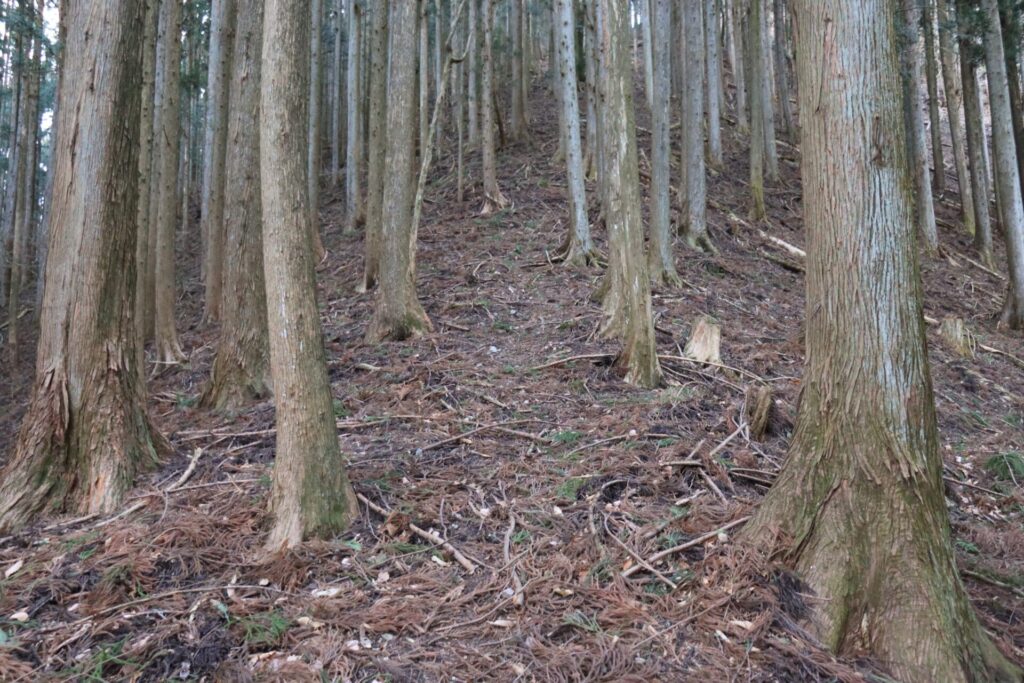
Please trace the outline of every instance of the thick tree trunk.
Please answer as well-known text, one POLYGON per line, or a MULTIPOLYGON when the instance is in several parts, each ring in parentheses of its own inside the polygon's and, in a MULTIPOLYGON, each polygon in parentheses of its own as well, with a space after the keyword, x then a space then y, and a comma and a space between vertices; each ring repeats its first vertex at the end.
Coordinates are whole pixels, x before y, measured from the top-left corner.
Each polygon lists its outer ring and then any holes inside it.
POLYGON ((987 29, 984 42, 988 79, 995 168, 995 180, 1006 247, 1009 285, 1000 323, 1014 330, 1024 328, 1024 204, 1021 193, 1021 181, 1017 163, 1016 144, 1013 131, 1010 98, 1002 33, 1000 27, 998 0, 981 0, 987 21, 987 29))
POLYGON ((644 254, 633 96, 633 84, 629 44, 629 23, 628 4, 617 0, 598 0, 602 107, 600 144, 603 148, 606 217, 609 233, 610 266, 607 274, 608 290, 604 303, 606 318, 602 326, 602 335, 622 339, 623 348, 616 362, 628 383, 647 388, 656 387, 662 380, 656 350, 647 265, 644 254))
POLYGON ((918 0, 903 0, 902 24, 904 43, 901 47, 905 113, 908 130, 907 143, 916 198, 915 213, 920 236, 928 253, 935 256, 939 248, 932 190, 929 182, 927 148, 927 139, 922 108, 922 90, 921 8, 918 0))
POLYGON ((205 407, 233 411, 269 394, 270 375, 265 286, 263 269, 260 158, 260 77, 263 13, 262 0, 237 0, 239 12, 235 29, 232 73, 230 77, 230 113, 227 125, 231 143, 226 160, 225 259, 224 283, 225 299, 231 303, 222 311, 222 323, 210 380, 200 401, 205 407))
POLYGON ((413 217, 414 200, 413 171, 416 104, 411 95, 415 91, 417 2, 393 2, 391 6, 390 26, 391 44, 388 90, 395 95, 388 105, 384 184, 385 201, 382 211, 382 230, 383 244, 379 288, 375 313, 365 334, 370 342, 386 340, 400 341, 419 335, 431 329, 430 322, 418 300, 415 287, 415 251, 416 233, 413 217))
POLYGON ((348 28, 348 79, 347 84, 348 106, 348 124, 346 162, 346 211, 345 230, 346 234, 354 234, 357 228, 364 223, 365 215, 361 185, 361 178, 364 144, 360 129, 362 120, 361 55, 360 48, 362 44, 361 17, 364 8, 357 2, 350 2, 348 28))
POLYGON ((369 47, 371 54, 369 97, 368 168, 364 268, 364 277, 358 291, 364 292, 374 288, 378 282, 382 244, 382 216, 385 154, 387 131, 385 126, 387 114, 387 76, 389 0, 379 0, 371 10, 372 27, 369 47))
POLYGON ((205 319, 211 322, 220 320, 223 276, 224 235, 225 159, 227 144, 227 121, 233 38, 235 27, 235 0, 212 0, 208 80, 204 144, 201 210, 201 231, 205 248, 205 319))
POLYGON ((648 259, 651 280, 655 286, 676 287, 682 284, 676 270, 672 244, 670 212, 670 166, 671 146, 670 123, 671 58, 670 51, 671 0, 651 0, 653 4, 654 29, 653 34, 653 52, 654 68, 651 147, 650 241, 648 259))
POLYGON ((555 18, 558 36, 556 45, 560 87, 558 100, 561 105, 562 132, 568 183, 569 217, 570 223, 565 243, 562 248, 562 257, 567 264, 579 266, 593 263, 596 257, 596 250, 592 240, 587 210, 577 84, 574 15, 572 0, 555 0, 555 18))
POLYGON ((707 149, 708 161, 715 170, 723 169, 724 163, 721 134, 721 103, 723 99, 722 66, 722 54, 719 31, 718 0, 702 0, 706 41, 707 65, 706 81, 707 85, 706 107, 707 111, 707 149))
POLYGON ((974 235, 976 230, 974 191, 969 171, 969 158, 964 127, 964 97, 961 76, 956 64, 957 57, 956 26, 955 9, 949 5, 953 0, 932 0, 936 5, 943 84, 960 196, 961 210, 961 217, 968 233, 974 235))
POLYGON ((482 0, 480 16, 483 32, 481 90, 481 112, 484 204, 482 214, 488 214, 506 207, 509 203, 500 190, 497 179, 497 171, 494 114, 495 116, 493 38, 494 9, 491 0, 482 0))
POLYGON ((806 365, 797 426, 785 467, 743 535, 756 546, 780 549, 813 594, 806 629, 838 653, 868 653, 889 668, 893 678, 906 682, 1019 680, 1019 673, 995 651, 976 619, 957 574, 945 502, 933 396, 929 371, 908 178, 897 39, 892 19, 900 9, 898 0, 796 0, 804 186, 806 225, 808 231, 806 365))
POLYGON ((132 321, 134 300, 134 258, 138 185, 136 175, 124 170, 137 168, 143 21, 143 5, 133 0, 108 0, 100 4, 71 3, 66 58, 67 69, 59 99, 76 104, 60 108, 53 170, 56 174, 52 230, 33 393, 14 451, 0 479, 0 530, 18 529, 40 512, 108 513, 120 505, 137 472, 156 460, 137 369, 136 338, 132 321))
POLYGON ((157 363, 178 364, 186 358, 178 340, 175 319, 175 237, 178 209, 178 176, 180 145, 180 88, 179 67, 181 56, 181 42, 182 0, 163 0, 160 19, 162 42, 159 49, 162 62, 162 76, 159 80, 161 90, 156 137, 159 168, 154 247, 153 251, 155 309, 154 334, 157 363))
POLYGON ((261 199, 263 222, 263 246, 271 363, 274 387, 277 429, 273 489, 269 506, 274 522, 266 545, 270 552, 299 544, 306 536, 329 536, 345 529, 356 512, 356 501, 340 454, 316 294, 316 281, 309 239, 311 215, 306 184, 308 140, 294 131, 303 131, 309 122, 306 107, 310 30, 309 0, 266 0, 263 32, 260 145, 261 199))

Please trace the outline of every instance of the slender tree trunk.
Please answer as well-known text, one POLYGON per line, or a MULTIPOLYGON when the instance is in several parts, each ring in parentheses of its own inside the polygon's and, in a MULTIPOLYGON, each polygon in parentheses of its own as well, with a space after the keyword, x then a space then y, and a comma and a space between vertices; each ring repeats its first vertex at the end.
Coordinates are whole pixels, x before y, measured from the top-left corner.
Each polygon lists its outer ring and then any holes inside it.
POLYGON ((670 211, 671 149, 670 121, 671 67, 671 0, 651 0, 653 4, 653 65, 654 69, 652 119, 651 162, 652 174, 650 194, 650 243, 648 251, 648 260, 651 280, 655 286, 677 287, 683 284, 676 271, 672 245, 670 211))
POLYGON ((708 161, 715 170, 723 170, 724 162, 721 135, 721 107, 723 86, 722 81, 722 54, 719 36, 719 20, 717 8, 718 0, 702 0, 706 41, 707 69, 706 77, 707 87, 707 145, 708 161))
POLYGON ((387 340, 400 341, 419 335, 431 329, 431 324, 417 298, 415 286, 415 252, 416 232, 413 218, 414 198, 413 175, 415 120, 416 105, 412 97, 416 76, 416 46, 417 2, 392 2, 390 23, 391 45, 388 90, 395 95, 387 109, 387 129, 384 174, 384 195, 387 199, 382 208, 383 249, 376 310, 367 330, 367 339, 372 342, 387 340))
POLYGON ((705 35, 704 22, 705 0, 689 0, 683 3, 685 84, 683 100, 683 165, 686 196, 683 233, 689 246, 711 253, 715 250, 708 236, 706 214, 707 204, 704 138, 704 78, 707 73, 705 66, 705 35))
POLYGON ((139 354, 138 365, 140 373, 145 373, 144 353, 146 343, 153 335, 155 266, 153 256, 156 250, 154 245, 159 153, 155 139, 159 97, 156 76, 159 40, 159 21, 162 0, 147 0, 143 45, 142 101, 140 117, 139 192, 137 220, 136 267, 136 305, 134 318, 138 338, 137 349, 139 354))
POLYGON ((643 39, 643 58, 645 93, 647 106, 650 110, 654 105, 654 73, 653 54, 652 3, 657 0, 638 0, 640 17, 643 39))
MULTIPOLYGON (((596 179, 598 172, 597 101, 597 73, 595 40, 596 36, 596 31, 591 20, 592 11, 585 9, 583 13, 583 44, 585 79, 586 115, 586 141, 584 165, 586 179, 596 179)), ((593 7, 594 0, 585 0, 584 8, 593 7)))
POLYGON ((945 190, 945 167, 939 99, 938 75, 939 71, 939 58, 936 54, 935 23, 935 0, 924 0, 922 23, 925 41, 925 68, 929 109, 933 171, 932 182, 933 191, 936 196, 941 196, 945 190))
POLYGON ((904 44, 901 50, 903 61, 902 69, 904 88, 904 98, 908 129, 907 141, 910 158, 910 165, 915 191, 915 213, 921 238, 929 255, 937 255, 939 248, 933 198, 928 173, 927 140, 925 131, 921 89, 922 73, 921 24, 921 7, 918 0, 903 0, 903 28, 904 44))
POLYGON ((1017 162, 1016 145, 1013 132, 1010 98, 1002 33, 1000 27, 998 0, 981 0, 987 22, 987 29, 984 42, 988 79, 995 167, 994 179, 998 186, 997 195, 1007 253, 1009 285, 1000 323, 1016 331, 1024 326, 1024 204, 1021 193, 1021 182, 1017 162))
POLYGON ((977 621, 957 573, 945 501, 932 386, 929 373, 911 202, 905 188, 908 175, 897 38, 892 22, 900 8, 899 0, 794 0, 799 28, 797 56, 802 116, 804 199, 808 235, 806 365, 796 429, 784 469, 743 533, 748 542, 784 557, 806 584, 810 614, 802 625, 824 644, 841 654, 866 653, 885 663, 894 679, 907 682, 1020 680, 1020 674, 997 653, 977 621))
POLYGON ((968 169, 969 163, 966 139, 963 121, 964 113, 964 98, 961 77, 956 64, 957 54, 955 35, 956 27, 955 11, 949 4, 952 0, 931 0, 936 3, 939 43, 944 91, 961 203, 961 217, 968 233, 972 235, 976 234, 976 225, 974 199, 974 191, 968 169))
POLYGON ((524 36, 523 27, 524 19, 523 0, 509 0, 510 16, 510 56, 512 67, 511 92, 512 107, 511 138, 522 141, 527 135, 527 124, 524 83, 528 77, 524 70, 523 54, 524 44, 524 36))
POLYGON ((260 154, 260 79, 263 12, 262 0, 237 0, 239 12, 235 29, 232 73, 230 77, 230 115, 227 123, 228 137, 232 142, 226 160, 225 259, 224 285, 225 299, 232 304, 223 308, 221 328, 210 380, 201 399, 203 406, 233 411, 269 394, 270 373, 262 237, 260 154))
POLYGON ((276 452, 270 509, 273 521, 266 548, 271 551, 296 545, 308 536, 328 536, 344 530, 357 511, 355 497, 348 479, 339 447, 316 294, 316 280, 310 242, 311 216, 306 179, 308 140, 294 132, 305 130, 309 120, 304 102, 308 96, 310 23, 309 0, 266 0, 263 33, 260 138, 261 199, 263 222, 263 247, 271 364, 275 394, 276 422, 276 452))
POLYGON ((346 81, 347 77, 345 66, 347 61, 342 52, 345 45, 344 37, 345 33, 344 28, 346 19, 345 0, 336 0, 335 4, 333 28, 334 39, 333 50, 333 66, 332 71, 334 83, 331 89, 332 99, 331 122, 331 164, 330 175, 332 188, 336 189, 340 184, 344 134, 343 127, 345 119, 346 103, 345 94, 347 87, 346 81))
POLYGON ((735 103, 737 126, 738 131, 744 134, 750 132, 750 127, 748 115, 747 66, 747 56, 745 24, 745 0, 730 0, 730 17, 732 24, 732 33, 735 53, 732 60, 733 78, 735 89, 735 103))
POLYGON ((2 223, 0 223, 0 301, 7 301, 10 276, 12 245, 16 210, 18 203, 18 191, 21 185, 21 171, 23 165, 19 156, 19 135, 20 127, 24 123, 20 119, 23 99, 28 95, 23 89, 24 81, 23 73, 25 62, 26 42, 21 31, 15 31, 15 44, 11 58, 13 63, 11 87, 12 91, 10 125, 10 136, 8 145, 9 155, 4 194, 2 223))
POLYGON ((479 0, 468 0, 469 7, 468 22, 470 35, 469 40, 468 65, 467 101, 468 113, 468 140, 470 147, 475 147, 480 143, 479 134, 478 77, 478 65, 477 56, 479 51, 478 20, 478 14, 477 9, 479 0))
POLYGON ((143 4, 127 0, 108 0, 100 4, 69 3, 68 25, 73 26, 65 48, 67 69, 59 99, 76 104, 60 109, 53 171, 56 175, 51 236, 34 389, 12 456, 0 478, 0 530, 19 529, 40 512, 107 513, 120 505, 137 472, 155 461, 156 456, 137 368, 133 322, 135 238, 138 184, 136 174, 124 172, 138 165, 138 127, 140 116, 141 51, 139 41, 143 34, 143 4))
POLYGON ((764 111, 768 104, 766 100, 764 83, 766 76, 764 65, 760 58, 763 53, 762 44, 764 36, 761 29, 764 0, 749 0, 750 14, 746 19, 747 27, 747 70, 749 81, 751 134, 750 153, 751 220, 762 221, 767 218, 767 213, 765 200, 766 150, 769 146, 768 139, 771 134, 766 127, 767 118, 764 111))
POLYGON ((201 231, 206 249, 205 256, 205 319, 212 322, 220 320, 223 271, 224 215, 224 161, 227 143, 227 128, 228 84, 231 71, 233 34, 235 21, 235 0, 212 0, 209 60, 201 210, 201 231))
POLYGON ((494 80, 493 33, 494 13, 492 0, 481 0, 481 18, 483 29, 481 92, 482 105, 481 111, 484 204, 482 214, 488 214, 506 207, 508 202, 500 190, 497 179, 497 171, 494 116, 495 112, 493 78, 494 80))
POLYGON ((419 45, 418 69, 419 81, 419 101, 418 112, 419 130, 418 141, 421 151, 429 132, 430 72, 429 47, 429 25, 427 0, 409 0, 416 3, 419 10, 419 21, 418 25, 419 45))
POLYGON ((568 183, 569 217, 570 223, 565 242, 560 250, 565 263, 578 266, 591 264, 595 260, 596 250, 591 237, 587 208, 580 124, 576 61, 574 15, 572 0, 555 0, 556 24, 558 32, 557 51, 560 79, 560 96, 563 142, 568 183))
POLYGON ((162 40, 160 47, 163 64, 163 77, 159 80, 162 92, 160 99, 159 126, 156 132, 159 166, 159 179, 158 200, 156 206, 154 276, 155 312, 154 333, 157 363, 176 364, 186 359, 178 340, 175 319, 175 234, 177 226, 178 200, 178 176, 180 145, 180 80, 178 73, 181 56, 181 40, 182 0, 163 0, 160 17, 162 40))
MULTIPOLYGON (((320 177, 322 170, 322 139, 320 134, 322 122, 322 61, 323 0, 309 0, 311 16, 310 23, 310 41, 308 110, 309 118, 307 128, 307 184, 308 206, 311 213, 312 241, 317 262, 322 259, 324 252, 320 235, 319 216, 320 194, 320 177)), ((351 14, 357 0, 349 0, 349 9, 351 14)))
POLYGON ((357 2, 351 2, 348 26, 348 81, 347 85, 348 105, 348 140, 346 156, 346 217, 345 230, 346 234, 354 234, 357 228, 365 222, 365 212, 361 188, 361 179, 364 144, 360 129, 360 124, 362 119, 361 56, 360 47, 362 43, 361 24, 362 6, 357 2))
POLYGON ((986 145, 978 80, 977 65, 963 54, 962 50, 961 60, 963 93, 965 109, 967 148, 970 158, 971 183, 974 193, 974 210, 976 230, 974 237, 974 244, 982 261, 991 267, 995 266, 992 248, 992 223, 989 198, 990 194, 988 176, 986 169, 985 150, 986 145))
POLYGON ((633 100, 633 84, 629 45, 629 22, 628 3, 611 0, 598 0, 599 8, 602 106, 600 143, 604 147, 603 156, 609 241, 608 291, 604 301, 606 318, 602 326, 602 335, 621 339, 624 346, 615 364, 624 372, 626 382, 649 389, 661 383, 661 374, 656 351, 648 274, 644 252, 633 100))
POLYGON ((379 0, 371 10, 372 27, 370 37, 371 67, 370 66, 368 152, 369 156, 364 267, 364 276, 359 291, 368 291, 378 284, 382 244, 382 214, 384 182, 384 167, 387 131, 385 126, 388 106, 387 95, 388 28, 389 0, 379 0))
POLYGON ((774 24, 774 39, 773 43, 775 83, 780 112, 782 117, 783 135, 791 142, 796 141, 796 135, 794 119, 790 97, 789 72, 787 61, 787 34, 788 16, 786 0, 774 0, 773 4, 774 24))
POLYGON ((762 103, 761 113, 763 117, 763 141, 764 147, 765 177, 767 182, 772 183, 778 181, 778 165, 776 145, 775 109, 772 92, 773 58, 768 29, 769 6, 767 4, 768 0, 751 0, 759 5, 758 17, 757 62, 762 73, 758 81, 762 91, 760 95, 762 103))

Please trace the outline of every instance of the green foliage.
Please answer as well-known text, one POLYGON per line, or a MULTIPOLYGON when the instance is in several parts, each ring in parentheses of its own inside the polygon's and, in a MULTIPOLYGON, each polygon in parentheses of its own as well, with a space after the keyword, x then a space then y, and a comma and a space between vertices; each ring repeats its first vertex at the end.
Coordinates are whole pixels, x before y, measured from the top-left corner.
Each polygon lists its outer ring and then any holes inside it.
POLYGON ((577 610, 567 614, 562 618, 565 625, 574 627, 592 633, 600 633, 602 629, 595 617, 587 615, 582 612, 577 610))
POLYGON ((292 620, 284 615, 277 609, 237 619, 236 623, 243 631, 243 641, 251 647, 273 647, 278 645, 291 626, 292 620))
POLYGON ((570 501, 575 501, 577 497, 578 492, 585 482, 583 478, 570 478, 563 482, 558 488, 556 492, 557 497, 563 500, 570 501))
POLYGON ((1024 456, 1017 452, 1008 452, 993 456, 986 461, 985 467, 997 480, 1019 482, 1024 479, 1024 456))
POLYGON ((957 548, 963 552, 974 555, 976 555, 980 552, 977 546, 971 542, 958 539, 955 544, 957 548))
POLYGON ((573 444, 579 441, 582 436, 581 432, 569 430, 556 432, 551 438, 554 442, 560 444, 573 444))

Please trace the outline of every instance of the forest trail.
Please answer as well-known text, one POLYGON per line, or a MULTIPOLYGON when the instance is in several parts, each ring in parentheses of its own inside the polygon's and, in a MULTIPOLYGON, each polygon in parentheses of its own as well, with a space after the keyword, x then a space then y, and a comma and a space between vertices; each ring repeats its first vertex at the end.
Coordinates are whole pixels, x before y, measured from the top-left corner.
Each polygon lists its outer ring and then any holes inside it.
MULTIPOLYGON (((797 585, 774 568, 754 565, 730 550, 728 531, 756 504, 785 456, 799 388, 802 363, 803 279, 800 260, 760 233, 803 246, 796 150, 780 143, 783 181, 768 190, 769 224, 759 228, 746 222, 745 150, 726 134, 727 171, 709 179, 709 230, 721 254, 712 257, 677 248, 682 289, 654 291, 654 311, 668 387, 647 392, 624 385, 608 362, 618 345, 598 339, 601 308, 590 300, 601 273, 550 263, 566 229, 564 171, 553 162, 558 131, 554 107, 534 105, 530 145, 507 144, 499 154, 499 182, 512 207, 483 217, 478 154, 468 154, 466 201, 457 204, 454 159, 443 155, 431 175, 418 246, 418 289, 435 332, 404 344, 363 344, 375 295, 353 293, 362 276, 362 238, 342 236, 341 191, 325 191, 321 214, 328 257, 318 268, 328 360, 343 453, 358 493, 389 516, 360 503, 361 514, 342 541, 309 544, 269 562, 260 560, 274 441, 272 404, 264 402, 239 415, 214 415, 194 407, 209 372, 217 330, 202 327, 195 253, 179 257, 189 277, 178 319, 191 364, 165 372, 150 384, 150 409, 174 451, 138 488, 129 514, 106 524, 95 518, 33 529, 0 542, 0 616, 21 622, 16 640, 0 642, 0 679, 19 680, 103 678, 319 681, 321 668, 349 680, 721 680, 742 665, 752 679, 849 679, 872 664, 839 661, 800 637, 789 617, 801 608, 797 585), (722 328, 722 369, 677 359, 699 316, 711 316, 722 328), (748 430, 749 391, 769 387, 774 404, 768 432, 761 440, 748 430), (662 550, 689 544, 654 567, 620 576, 662 550), (445 538, 464 560, 418 536, 413 526, 445 538)), ((937 207, 946 258, 923 264, 926 312, 933 319, 962 318, 986 347, 972 361, 956 355, 930 326, 930 349, 947 478, 948 494, 961 568, 985 626, 1019 657, 1024 650, 1024 532, 1003 515, 1024 501, 999 479, 1019 476, 1007 454, 1024 452, 1024 377, 1012 358, 1024 358, 1024 343, 993 329, 1004 282, 970 262, 969 238, 956 232, 956 211, 948 199, 937 207)), ((0 416, 0 453, 8 453, 28 387, 0 386, 19 407, 0 416)), ((533 103, 550 99, 546 90, 535 89, 533 103)))

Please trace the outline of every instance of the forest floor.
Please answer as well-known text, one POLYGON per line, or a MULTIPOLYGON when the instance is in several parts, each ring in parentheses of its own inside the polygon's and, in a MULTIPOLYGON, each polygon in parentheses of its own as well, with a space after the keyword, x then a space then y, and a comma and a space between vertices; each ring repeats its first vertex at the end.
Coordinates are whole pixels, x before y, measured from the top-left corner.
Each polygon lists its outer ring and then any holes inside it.
MULTIPOLYGON (((183 254, 179 326, 191 362, 165 371, 150 383, 152 416, 175 452, 139 482, 127 513, 113 520, 48 520, 0 544, 0 680, 378 681, 483 680, 854 680, 885 667, 863 658, 837 660, 811 643, 797 624, 804 600, 792 576, 734 550, 729 537, 759 501, 785 456, 800 387, 804 288, 800 262, 747 224, 746 148, 726 129, 728 167, 709 182, 711 232, 721 254, 711 257, 676 247, 683 287, 654 293, 660 354, 678 357, 696 319, 708 315, 721 325, 723 368, 700 366, 676 358, 663 361, 669 386, 648 392, 625 386, 608 362, 618 345, 597 337, 602 310, 590 300, 601 271, 572 269, 549 262, 566 229, 564 173, 553 161, 558 126, 550 107, 535 107, 529 144, 507 144, 499 153, 501 187, 513 207, 484 217, 478 183, 457 203, 453 158, 441 157, 428 188, 418 252, 418 288, 435 332, 412 342, 377 345, 362 342, 374 295, 353 293, 361 277, 361 238, 343 236, 340 193, 328 193, 321 217, 330 257, 319 267, 321 304, 341 442, 357 492, 390 515, 363 505, 350 534, 269 559, 262 556, 274 440, 273 406, 267 401, 237 415, 205 413, 194 404, 210 368, 217 330, 201 326, 196 254, 183 254), (768 433, 759 440, 747 424, 749 388, 769 386, 774 404, 768 433), (440 533, 476 570, 412 532, 412 526, 440 533), (620 575, 657 551, 689 545, 626 578, 620 575)), ((938 205, 945 257, 922 266, 927 315, 963 318, 979 342, 974 359, 958 355, 930 324, 929 339, 949 503, 960 569, 983 623, 1008 657, 1024 661, 1024 496, 1018 484, 1024 472, 1023 340, 994 329, 1005 283, 973 262, 969 237, 959 232, 955 192, 938 205)), ((782 180, 770 188, 768 234, 803 245, 797 151, 780 142, 782 180)), ((8 454, 28 392, 32 362, 24 356, 18 368, 0 373, 0 454, 8 454)), ((478 157, 470 154, 466 177, 479 178, 478 157)))

